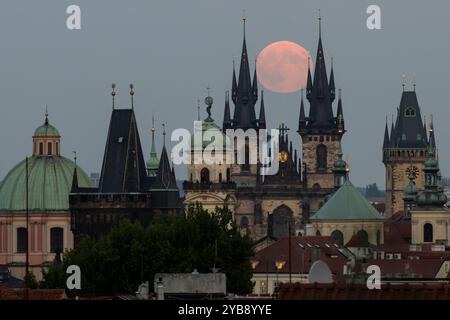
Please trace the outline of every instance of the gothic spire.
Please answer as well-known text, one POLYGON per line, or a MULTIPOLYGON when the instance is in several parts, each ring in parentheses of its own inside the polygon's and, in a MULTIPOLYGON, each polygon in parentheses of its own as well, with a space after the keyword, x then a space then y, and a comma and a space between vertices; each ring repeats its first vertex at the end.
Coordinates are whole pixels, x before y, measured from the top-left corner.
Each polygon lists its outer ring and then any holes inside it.
POLYGON ((262 89, 261 94, 261 102, 260 107, 259 120, 258 125, 260 129, 266 129, 266 120, 265 115, 264 98, 264 92, 262 89))
POLYGON ((230 107, 229 102, 229 91, 226 91, 225 94, 225 101, 224 114, 223 127, 224 133, 226 129, 231 129, 232 124, 231 119, 230 107))
POLYGON ((151 131, 152 139, 150 157, 146 164, 148 176, 156 176, 159 165, 159 161, 157 156, 155 138, 155 132, 156 130, 154 124, 154 118, 152 115, 152 126, 151 131))
POLYGON ((334 79, 333 62, 333 56, 331 59, 331 65, 330 78, 329 82, 330 98, 331 102, 333 102, 335 98, 335 83, 334 79))
POLYGON ((257 129, 257 121, 255 113, 255 105, 258 98, 258 87, 257 82, 256 71, 255 69, 253 83, 250 74, 249 60, 247 51, 245 31, 245 18, 243 18, 244 30, 243 42, 238 79, 236 84, 236 76, 233 69, 232 98, 235 105, 233 119, 233 128, 239 129, 247 129, 252 128, 257 129))
POLYGON ((165 144, 164 143, 161 153, 161 158, 159 164, 158 173, 156 179, 151 188, 152 190, 159 189, 167 190, 170 189, 177 189, 176 181, 173 172, 171 168, 170 163, 165 144))
POLYGON ((435 138, 434 129, 433 120, 432 116, 430 116, 430 120, 429 137, 429 146, 434 150, 436 147, 435 138))
POLYGON ((237 100, 237 84, 235 70, 235 63, 233 59, 233 67, 232 84, 232 99, 235 104, 236 104, 237 100))
POLYGON ((304 106, 303 93, 303 88, 301 91, 301 99, 300 112, 298 128, 298 131, 301 131, 304 127, 306 124, 306 119, 304 106))
POLYGON ((345 130, 344 118, 343 114, 342 97, 342 89, 339 89, 338 107, 337 110, 337 117, 336 119, 338 132, 343 133, 345 130))
POLYGON ((389 134, 388 129, 387 118, 386 116, 385 132, 384 134, 383 149, 385 149, 389 147, 389 134))
POLYGON ((333 102, 335 93, 334 74, 334 70, 329 80, 328 80, 326 68, 325 59, 321 35, 321 18, 319 15, 319 36, 314 73, 313 81, 311 81, 311 76, 310 65, 308 69, 307 90, 307 98, 310 104, 308 123, 308 128, 323 130, 336 130, 336 125, 335 118, 333 114, 332 102, 333 102))

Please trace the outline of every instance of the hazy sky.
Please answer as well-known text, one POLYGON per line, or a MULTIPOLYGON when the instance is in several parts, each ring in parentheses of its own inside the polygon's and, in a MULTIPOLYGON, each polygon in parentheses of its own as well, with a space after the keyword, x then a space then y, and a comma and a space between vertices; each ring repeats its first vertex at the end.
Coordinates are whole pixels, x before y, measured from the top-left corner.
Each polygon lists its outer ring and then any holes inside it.
MULTIPOLYGON (((450 132, 449 120, 450 44, 448 40, 450 1, 374 0, 285 1, 263 0, 232 1, 228 0, 151 0, 41 0, 37 1, 1 0, 0 5, 0 146, 1 150, 0 179, 19 161, 32 152, 31 137, 36 127, 42 124, 45 105, 49 106, 50 120, 62 134, 62 153, 71 159, 73 150, 77 150, 79 164, 88 172, 100 171, 111 110, 110 86, 113 81, 118 85, 118 106, 129 106, 128 86, 131 81, 135 86, 135 107, 144 151, 147 158, 150 148, 151 115, 155 115, 159 135, 162 121, 166 122, 168 130, 180 127, 192 129, 198 97, 203 101, 208 84, 215 99, 212 114, 218 124, 222 122, 225 90, 231 88, 232 58, 239 59, 242 42, 242 9, 246 10, 248 51, 252 61, 260 50, 272 42, 282 40, 294 41, 308 49, 315 59, 318 36, 317 17, 319 7, 322 11, 322 28, 325 56, 329 67, 330 56, 334 56, 336 85, 343 88, 343 103, 347 132, 343 139, 344 154, 349 155, 352 181, 359 186, 374 181, 384 188, 384 169, 381 150, 386 115, 394 113, 399 103, 401 94, 401 74, 406 73, 410 85, 413 73, 417 75, 417 93, 423 114, 434 114, 441 169, 444 176, 448 176, 450 152, 446 142, 450 132), (72 4, 80 5, 82 12, 82 30, 70 32, 66 27, 66 8, 72 4), (369 4, 378 4, 381 8, 382 30, 368 30, 366 26, 366 9, 369 4)), ((292 129, 290 135, 300 150, 300 139, 295 132, 299 113, 299 93, 282 94, 265 92, 266 117, 269 125, 275 128, 282 120, 292 129)), ((184 178, 186 168, 179 166, 176 170, 178 179, 184 178)), ((162 137, 158 136, 158 155, 162 144, 162 137)), ((206 110, 202 102, 203 119, 206 110)))

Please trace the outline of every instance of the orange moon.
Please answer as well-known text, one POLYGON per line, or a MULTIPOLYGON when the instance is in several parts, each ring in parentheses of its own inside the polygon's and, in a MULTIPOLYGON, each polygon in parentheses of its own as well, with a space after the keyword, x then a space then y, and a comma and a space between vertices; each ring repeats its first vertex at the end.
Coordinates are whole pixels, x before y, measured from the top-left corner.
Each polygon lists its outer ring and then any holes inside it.
MULTIPOLYGON (((256 65, 256 69, 259 82, 268 90, 279 93, 291 93, 300 90, 306 86, 308 67, 308 59, 310 55, 306 49, 296 43, 288 41, 279 41, 270 44, 260 51, 257 57, 256 65)), ((311 69, 312 67, 312 62, 310 58, 311 69)))

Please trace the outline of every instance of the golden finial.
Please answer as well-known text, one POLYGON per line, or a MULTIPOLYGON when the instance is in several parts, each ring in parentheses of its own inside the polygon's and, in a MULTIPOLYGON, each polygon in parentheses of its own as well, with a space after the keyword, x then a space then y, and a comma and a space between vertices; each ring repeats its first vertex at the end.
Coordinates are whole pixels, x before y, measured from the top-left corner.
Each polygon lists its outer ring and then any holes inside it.
POLYGON ((131 106, 133 110, 134 108, 134 88, 133 84, 130 84, 129 86, 130 90, 131 102, 131 106))
POLYGON ((114 83, 113 82, 111 87, 112 87, 111 95, 112 97, 112 107, 114 111, 115 104, 116 88, 116 84, 114 83))
POLYGON ((402 74, 402 83, 403 91, 405 91, 405 87, 406 75, 404 74, 402 74))

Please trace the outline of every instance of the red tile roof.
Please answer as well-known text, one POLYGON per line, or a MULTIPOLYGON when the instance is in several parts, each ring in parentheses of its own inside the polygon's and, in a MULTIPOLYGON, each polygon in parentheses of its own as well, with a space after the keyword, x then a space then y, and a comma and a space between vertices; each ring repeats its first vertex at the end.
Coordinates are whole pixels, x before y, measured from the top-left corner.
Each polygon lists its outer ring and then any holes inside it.
MULTIPOLYGON (((28 300, 65 300, 66 298, 64 289, 29 289, 28 294, 28 300)), ((0 283, 0 300, 21 300, 25 298, 25 289, 13 289, 6 285, 0 283)))
MULTIPOLYGON (((314 259, 320 259, 326 263, 334 274, 341 274, 343 270, 343 265, 347 263, 348 259, 344 254, 339 251, 342 247, 338 246, 331 237, 319 236, 296 236, 291 238, 291 269, 292 273, 298 273, 307 274, 314 259)), ((279 240, 258 252, 251 260, 254 264, 254 273, 277 273, 276 262, 283 262, 284 264, 279 272, 282 273, 289 273, 289 237, 279 240)))
POLYGON ((382 284, 380 290, 369 290, 366 285, 326 284, 302 284, 298 283, 292 284, 286 283, 281 285, 277 293, 277 298, 281 300, 450 300, 450 284, 445 283, 431 284, 382 284))

